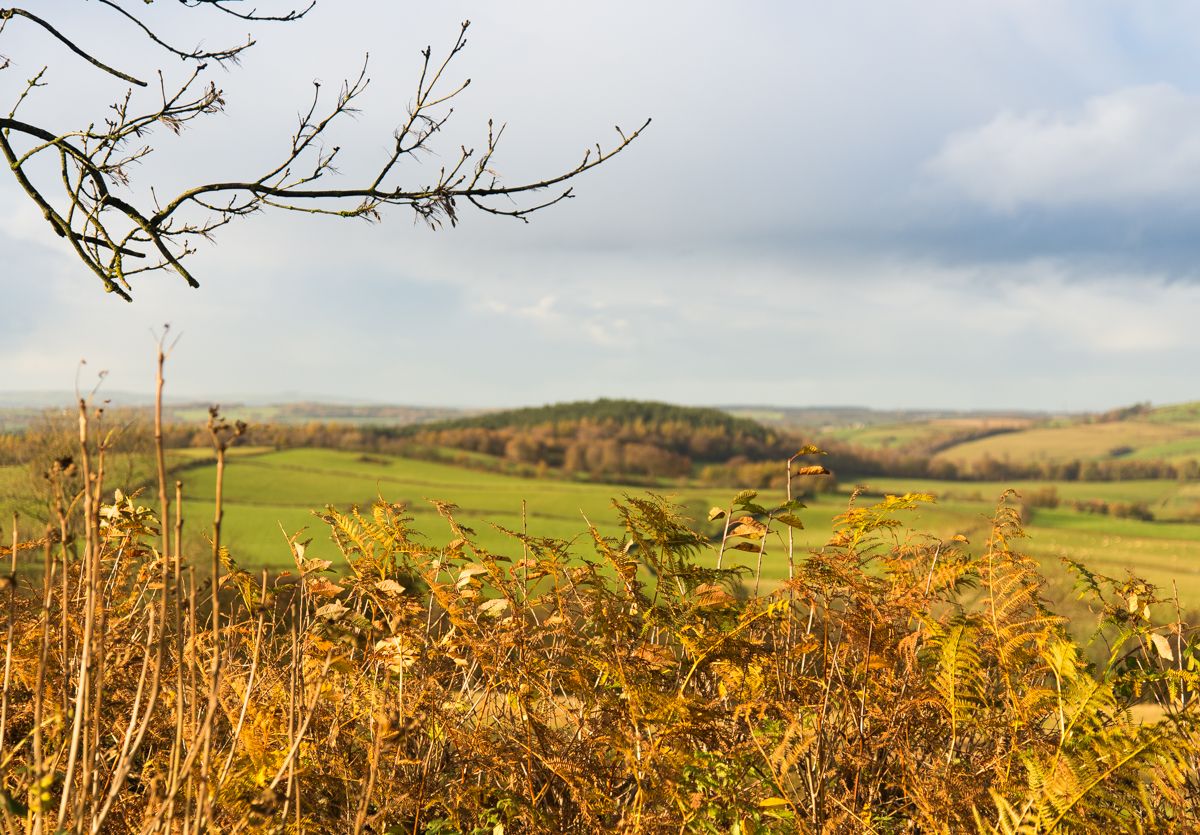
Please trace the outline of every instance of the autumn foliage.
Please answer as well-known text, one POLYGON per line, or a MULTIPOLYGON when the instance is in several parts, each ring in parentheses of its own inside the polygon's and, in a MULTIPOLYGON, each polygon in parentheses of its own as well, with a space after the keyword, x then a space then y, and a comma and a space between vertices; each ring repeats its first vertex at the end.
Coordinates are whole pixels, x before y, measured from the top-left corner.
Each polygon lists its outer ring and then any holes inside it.
POLYGON ((249 574, 215 542, 217 596, 176 545, 142 497, 102 495, 96 479, 79 515, 45 538, 17 543, 7 589, 0 818, 6 831, 495 833, 620 832, 1191 832, 1200 824, 1195 696, 1200 662, 1199 636, 1184 623, 1158 623, 1164 606, 1155 589, 1137 579, 1113 580, 1077 568, 1083 593, 1097 615, 1092 645, 1048 607, 1037 565, 1019 552, 1019 520, 1007 499, 1000 504, 986 542, 941 541, 906 530, 902 515, 929 497, 908 494, 871 505, 851 503, 827 545, 810 553, 793 552, 787 532, 803 523, 799 502, 767 503, 751 490, 710 514, 724 524, 724 537, 712 543, 661 496, 627 496, 613 503, 625 534, 613 539, 586 528, 570 543, 508 530, 512 546, 497 553, 479 545, 448 504, 435 503, 447 526, 445 541, 431 542, 413 532, 403 507, 383 501, 360 511, 318 513, 342 560, 316 560, 299 534, 286 537, 295 568, 272 576, 249 574), (790 580, 748 595, 753 565, 760 556, 788 562, 790 580))

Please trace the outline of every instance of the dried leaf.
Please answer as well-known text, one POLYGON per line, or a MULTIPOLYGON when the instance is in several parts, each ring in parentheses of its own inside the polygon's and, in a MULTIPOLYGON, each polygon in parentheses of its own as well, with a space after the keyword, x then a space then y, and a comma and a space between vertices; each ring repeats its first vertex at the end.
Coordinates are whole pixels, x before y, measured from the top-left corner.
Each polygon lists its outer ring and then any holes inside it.
POLYGON ((400 635, 381 640, 374 647, 377 657, 381 660, 394 672, 399 672, 415 663, 417 656, 416 647, 404 636, 400 635))
POLYGON ((634 651, 633 656, 647 663, 651 666, 659 668, 668 668, 674 666, 677 662, 675 655, 668 647, 656 644, 646 644, 634 651))
POLYGON ((800 467, 793 471, 793 475, 802 476, 827 475, 831 474, 829 470, 823 466, 817 465, 800 467))
POLYGON ((496 598, 485 601, 479 605, 479 612, 484 615, 497 617, 508 608, 509 604, 508 600, 504 598, 496 598))
POLYGON ((704 607, 721 607, 736 603, 736 598, 719 585, 713 584, 700 584, 694 589, 697 600, 697 605, 704 607))
POLYGON ((726 515, 726 511, 719 507, 714 506, 709 510, 707 517, 708 521, 714 521, 722 518, 726 515))
POLYGON ((306 583, 306 591, 310 594, 322 598, 332 598, 344 591, 343 587, 324 578, 319 578, 306 583))
POLYGON ((456 585, 459 590, 464 589, 472 580, 476 576, 488 573, 488 569, 475 563, 464 567, 460 572, 457 579, 456 585))
POLYGON ((320 607, 316 611, 316 617, 336 621, 345 615, 350 609, 336 600, 320 607))
POLYGON ((750 516, 743 516, 733 520, 734 524, 729 531, 729 536, 740 536, 757 539, 763 537, 767 530, 766 526, 750 516))
POLYGON ((321 572, 328 571, 332 566, 332 562, 328 560, 324 560, 318 559, 308 560, 301 558, 300 563, 302 569, 304 573, 321 572))
POLYGON ((1160 634, 1156 633, 1150 633, 1149 638, 1158 654, 1163 659, 1169 662, 1174 660, 1174 654, 1170 643, 1167 638, 1160 634))

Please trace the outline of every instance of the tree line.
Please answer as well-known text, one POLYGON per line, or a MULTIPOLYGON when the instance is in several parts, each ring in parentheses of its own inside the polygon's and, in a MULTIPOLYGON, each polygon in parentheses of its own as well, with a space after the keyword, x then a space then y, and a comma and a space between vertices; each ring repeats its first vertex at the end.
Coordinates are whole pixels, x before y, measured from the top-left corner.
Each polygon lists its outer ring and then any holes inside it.
MULTIPOLYGON (((401 426, 387 426, 339 422, 263 423, 250 425, 241 444, 274 448, 324 448, 440 460, 467 467, 532 476, 557 475, 648 483, 664 479, 696 478, 704 483, 772 487, 783 477, 777 463, 810 442, 827 451, 820 461, 842 479, 862 477, 912 478, 951 481, 1023 481, 1102 482, 1132 480, 1200 478, 1200 461, 1127 458, 1055 461, 985 457, 965 462, 938 457, 937 453, 959 443, 1007 430, 1000 428, 968 428, 901 447, 875 448, 823 437, 814 438, 775 429, 716 410, 631 401, 605 400, 487 414, 465 419, 401 426)), ((56 435, 69 444, 72 428, 51 415, 22 433, 0 434, 0 466, 28 462, 31 450, 44 448, 49 461, 56 435), (35 435, 44 441, 30 444, 35 435)), ((210 434, 202 424, 177 422, 164 425, 164 441, 169 448, 210 447, 210 434)), ((116 410, 105 419, 127 436, 144 436, 134 447, 148 447, 149 437, 145 417, 139 410, 116 410)), ((833 478, 810 486, 835 489, 833 478)), ((819 463, 814 457, 801 463, 819 463)))

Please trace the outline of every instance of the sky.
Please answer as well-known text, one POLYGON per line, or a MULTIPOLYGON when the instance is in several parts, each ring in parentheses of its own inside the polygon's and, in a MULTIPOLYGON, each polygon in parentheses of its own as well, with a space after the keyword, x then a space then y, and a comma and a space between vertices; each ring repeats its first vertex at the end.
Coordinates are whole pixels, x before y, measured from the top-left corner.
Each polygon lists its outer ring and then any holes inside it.
MULTIPOLYGON (((1094 410, 1143 401, 1163 403, 1200 399, 1194 368, 1200 349, 1200 5, 1166 0, 914 0, 815 2, 406 3, 321 1, 301 22, 253 27, 256 45, 236 68, 210 68, 228 106, 181 133, 155 132, 131 188, 173 192, 200 181, 255 177, 283 151, 317 79, 330 93, 370 55, 362 112, 335 130, 345 184, 361 181, 386 154, 392 130, 411 101, 424 45, 445 53, 464 17, 472 20, 467 47, 448 73, 471 80, 434 155, 402 164, 399 181, 420 185, 463 144, 480 147, 489 117, 509 126, 494 166, 507 183, 540 178, 574 166, 584 150, 652 117, 652 125, 626 152, 574 182, 576 197, 522 222, 465 211, 457 228, 431 231, 401 207, 387 211, 379 224, 265 212, 221 230, 190 262, 199 290, 164 272, 137 282, 132 305, 105 294, 3 171, 0 178, 0 390, 70 389, 81 358, 115 390, 148 391, 153 384, 153 329, 167 322, 182 336, 169 364, 168 389, 178 397, 269 397, 276 393, 419 405, 500 407, 599 397, 633 397, 693 404, 862 405, 885 408, 1094 410)), ((5 107, 44 64, 47 84, 21 106, 24 117, 67 132, 99 119, 126 87, 95 72, 36 29, 15 20, 0 34, 0 101, 5 107)), ((69 15, 34 4, 99 57, 137 75, 182 73, 103 7, 83 3, 69 15)), ((188 45, 236 42, 252 29, 204 10, 161 1, 145 10, 155 27, 188 45)))

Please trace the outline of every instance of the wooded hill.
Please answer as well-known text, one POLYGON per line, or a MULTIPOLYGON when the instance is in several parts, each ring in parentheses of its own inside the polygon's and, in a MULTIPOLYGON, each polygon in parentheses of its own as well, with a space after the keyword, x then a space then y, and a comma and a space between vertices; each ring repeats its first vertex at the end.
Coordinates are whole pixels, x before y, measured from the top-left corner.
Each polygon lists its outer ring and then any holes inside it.
MULTIPOLYGON (((227 417, 246 420, 251 426, 240 445, 277 448, 330 448, 422 458, 526 476, 543 474, 642 484, 687 477, 706 483, 760 488, 780 485, 785 476, 783 461, 810 442, 829 453, 819 461, 844 480, 879 477, 960 481, 1031 481, 1078 482, 1200 478, 1200 406, 1191 404, 1154 408, 1142 404, 1099 414, 1042 418, 1030 414, 958 416, 892 423, 857 424, 819 429, 766 424, 719 409, 603 398, 430 421, 434 410, 423 410, 421 424, 397 425, 375 407, 363 407, 348 420, 313 414, 303 421, 285 407, 233 407, 227 417)), ((69 444, 73 416, 61 409, 29 420, 29 433, 0 433, 0 465, 24 462, 32 435, 50 434, 69 444)), ((208 447, 212 443, 204 424, 207 413, 169 423, 165 434, 168 447, 208 447)), ((127 433, 147 435, 149 415, 140 409, 117 409, 106 418, 127 433)))
POLYGON ((786 437, 751 420, 735 417, 716 409, 679 406, 656 402, 601 399, 521 409, 396 430, 398 434, 426 447, 448 447, 503 458, 511 461, 600 476, 633 475, 668 477, 689 475, 697 464, 724 463, 736 458, 747 460, 775 459, 792 454, 786 437))

